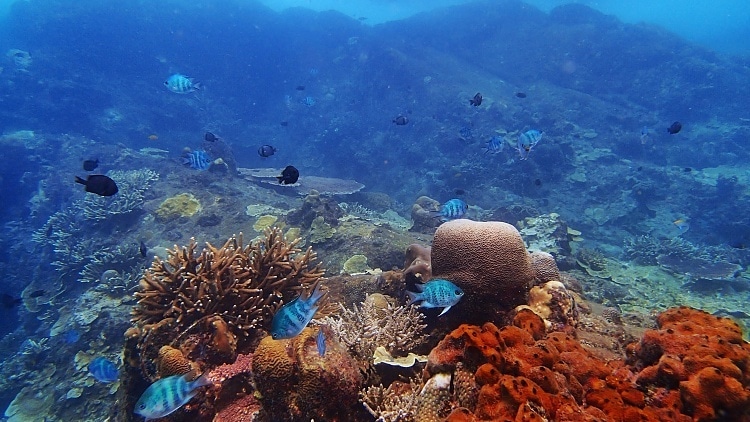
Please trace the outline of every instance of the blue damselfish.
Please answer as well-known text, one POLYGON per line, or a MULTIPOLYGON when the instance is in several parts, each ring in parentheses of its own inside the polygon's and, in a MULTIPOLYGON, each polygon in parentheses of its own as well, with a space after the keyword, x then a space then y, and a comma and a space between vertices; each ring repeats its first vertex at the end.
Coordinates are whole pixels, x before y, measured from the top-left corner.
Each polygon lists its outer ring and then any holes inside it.
POLYGON ((405 291, 410 299, 410 304, 418 301, 422 301, 419 307, 432 308, 444 307, 439 316, 444 314, 454 305, 458 303, 465 293, 457 286, 448 280, 442 279, 434 279, 424 284, 417 284, 416 286, 420 293, 405 291))
POLYGON ((209 168, 212 161, 210 156, 203 150, 197 150, 187 153, 183 156, 183 164, 197 170, 203 171, 209 168))
POLYGON ((90 374, 98 381, 104 383, 111 383, 118 380, 119 376, 118 369, 114 363, 104 357, 100 356, 91 361, 88 367, 90 374))

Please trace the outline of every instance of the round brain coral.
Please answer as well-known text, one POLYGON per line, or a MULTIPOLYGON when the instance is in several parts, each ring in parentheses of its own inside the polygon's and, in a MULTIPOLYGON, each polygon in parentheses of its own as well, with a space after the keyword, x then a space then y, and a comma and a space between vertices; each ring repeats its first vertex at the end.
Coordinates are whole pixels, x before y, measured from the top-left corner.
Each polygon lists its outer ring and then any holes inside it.
POLYGON ((519 232, 514 226, 503 222, 479 222, 463 219, 459 219, 443 223, 435 232, 431 256, 433 277, 448 279, 464 290, 465 295, 456 308, 463 310, 463 316, 470 315, 477 320, 494 320, 496 311, 508 311, 518 305, 525 304, 526 293, 533 282, 535 275, 530 258, 519 232))

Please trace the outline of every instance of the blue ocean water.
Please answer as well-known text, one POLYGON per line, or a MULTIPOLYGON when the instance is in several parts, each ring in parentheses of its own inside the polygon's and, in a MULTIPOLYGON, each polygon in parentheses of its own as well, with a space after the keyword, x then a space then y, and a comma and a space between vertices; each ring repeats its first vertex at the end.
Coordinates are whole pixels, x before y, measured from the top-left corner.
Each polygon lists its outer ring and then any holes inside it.
MULTIPOLYGON (((234 232, 251 230, 256 216, 245 213, 246 206, 262 204, 286 212, 301 207, 301 201, 236 176, 237 169, 298 167, 301 175, 360 181, 366 188, 350 197, 340 183, 337 200, 397 213, 407 221, 417 197, 429 196, 441 204, 457 196, 468 204, 471 219, 508 221, 514 224, 554 213, 585 240, 558 258, 562 269, 585 271, 575 247, 633 266, 674 273, 674 290, 690 298, 688 304, 747 319, 750 282, 743 276, 750 259, 748 176, 750 116, 744 100, 750 96, 749 50, 750 12, 743 1, 707 2, 587 2, 447 1, 443 2, 205 1, 126 2, 39 0, 2 3, 0 27, 0 188, 2 228, 0 274, 9 301, 0 311, 0 355, 6 372, 44 373, 46 364, 58 365, 57 376, 75 378, 75 353, 105 354, 122 347, 122 334, 129 326, 130 297, 155 251, 196 238, 220 243, 234 232), (91 174, 107 174, 120 185, 119 197, 108 199, 85 193, 73 180, 86 175, 81 162, 98 159, 101 164, 91 174), (187 191, 203 204, 196 214, 169 219, 156 212, 164 200, 187 191), (206 151, 214 161, 205 173, 181 166, 185 149, 206 151), (182 95, 165 89, 164 81, 178 72, 200 83, 200 89, 182 95), (519 135, 538 129, 545 139, 529 151, 519 151, 519 135), (698 271, 686 264, 689 255, 726 266, 698 271), (81 341, 66 341, 65 327, 86 325, 97 327, 80 333, 81 341), (263 144, 278 150, 269 158, 256 153, 263 144), (483 93, 482 105, 469 104, 477 92, 483 93), (486 155, 488 141, 504 141, 486 155), (385 195, 389 201, 375 201, 375 194, 385 195), (668 131, 680 121, 680 132, 668 131)), ((588 291, 592 300, 641 312, 633 293, 614 274, 615 286, 588 291)), ((8 381, 0 393, 0 410, 10 404, 26 384, 8 381)), ((376 263, 383 269, 402 266, 400 259, 376 263)), ((666 292, 661 307, 678 304, 666 292)), ((641 272, 628 280, 646 279, 641 272)))

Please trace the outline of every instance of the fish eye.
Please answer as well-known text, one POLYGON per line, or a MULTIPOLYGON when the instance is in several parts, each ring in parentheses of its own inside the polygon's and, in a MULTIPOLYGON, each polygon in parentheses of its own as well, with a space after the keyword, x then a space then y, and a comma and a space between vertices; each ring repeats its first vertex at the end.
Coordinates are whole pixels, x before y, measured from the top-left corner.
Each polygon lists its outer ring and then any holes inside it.
POLYGON ((463 292, 459 290, 457 290, 456 289, 455 294, 461 296, 459 295, 463 295, 463 292))
POLYGON ((145 403, 143 403, 139 405, 139 409, 145 409, 146 407, 145 403))

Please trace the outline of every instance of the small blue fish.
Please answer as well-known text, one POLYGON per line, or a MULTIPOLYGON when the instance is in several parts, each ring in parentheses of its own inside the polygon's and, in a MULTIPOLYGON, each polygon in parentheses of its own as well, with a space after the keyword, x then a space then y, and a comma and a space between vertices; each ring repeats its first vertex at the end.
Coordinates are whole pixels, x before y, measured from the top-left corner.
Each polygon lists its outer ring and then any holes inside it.
POLYGON ((315 105, 316 104, 316 100, 313 97, 307 96, 300 100, 300 103, 308 107, 311 107, 315 105))
POLYGON ((324 356, 326 352, 326 348, 325 335, 323 331, 323 327, 321 326, 316 337, 316 344, 318 353, 320 357, 324 356))
POLYGON ((450 281, 443 279, 434 279, 424 284, 416 284, 416 287, 421 291, 418 293, 407 291, 406 292, 410 300, 410 304, 418 301, 422 301, 420 307, 431 308, 445 307, 438 316, 445 314, 452 306, 458 303, 465 293, 462 290, 450 281))
POLYGON ((195 150, 183 156, 183 164, 197 170, 203 171, 209 168, 212 161, 209 155, 203 150, 195 150))
POLYGON ((313 76, 317 76, 319 73, 319 69, 315 68, 310 68, 308 71, 309 75, 313 76))
POLYGON ((111 383, 118 380, 119 374, 116 365, 106 358, 100 356, 91 361, 88 367, 89 373, 98 381, 102 383, 111 383))
POLYGON ((503 137, 495 135, 487 143, 485 149, 486 149, 485 153, 489 153, 494 154, 499 153, 503 151, 506 144, 503 137))
POLYGON ((188 402, 191 398, 195 396, 199 387, 212 384, 204 375, 193 381, 188 381, 189 374, 183 375, 176 375, 160 379, 148 387, 141 396, 136 403, 134 413, 145 417, 147 421, 151 419, 162 418, 172 413, 188 402))
POLYGON ((180 94, 185 94, 193 92, 202 88, 201 84, 193 81, 193 79, 181 74, 177 73, 170 76, 163 84, 172 92, 180 94))
POLYGON ((542 138, 542 133, 537 130, 529 130, 519 136, 517 144, 517 148, 522 160, 526 160, 527 159, 532 148, 540 142, 542 138))
POLYGON ((465 216, 468 209, 468 206, 465 201, 455 198, 446 202, 441 208, 439 215, 442 221, 448 221, 462 218, 465 216))
POLYGON ((292 301, 286 304, 279 309, 273 317, 271 333, 273 339, 283 339, 295 337, 303 330, 312 319, 318 309, 318 303, 321 298, 325 296, 326 292, 322 291, 319 283, 307 298, 303 298, 304 292, 292 301))

